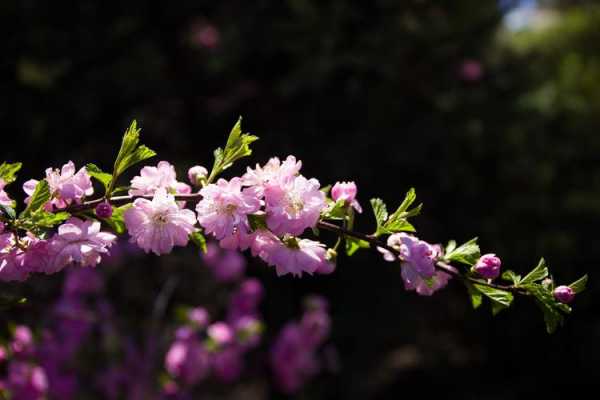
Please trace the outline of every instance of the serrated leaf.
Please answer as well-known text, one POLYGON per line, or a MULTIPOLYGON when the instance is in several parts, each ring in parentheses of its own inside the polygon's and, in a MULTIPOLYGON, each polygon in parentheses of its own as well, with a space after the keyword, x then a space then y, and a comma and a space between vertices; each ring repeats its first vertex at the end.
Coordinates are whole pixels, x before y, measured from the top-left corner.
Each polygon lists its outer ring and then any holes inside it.
POLYGON ((214 161, 212 170, 207 182, 212 182, 221 172, 230 167, 233 163, 241 158, 251 155, 252 151, 250 148, 250 144, 259 139, 257 136, 252 135, 242 132, 241 123, 243 118, 239 117, 236 123, 230 133, 224 149, 219 148, 214 151, 214 161))
POLYGON ((407 232, 416 232, 416 230, 412 224, 407 221, 403 219, 399 219, 392 222, 388 220, 383 229, 388 233, 407 232))
POLYGON ((48 182, 45 180, 40 180, 37 185, 34 192, 31 197, 30 201, 25 210, 22 212, 21 217, 26 217, 35 212, 41 208, 50 200, 51 196, 48 182))
POLYGON ((548 333, 553 333, 559 325, 562 325, 564 318, 560 311, 567 313, 570 313, 570 307, 566 308, 554 298, 552 293, 541 285, 537 284, 529 284, 523 286, 529 293, 535 297, 536 303, 543 312, 546 328, 548 333))
POLYGON ((515 272, 511 270, 507 270, 503 272, 501 277, 505 280, 510 281, 516 286, 518 286, 521 281, 521 276, 515 273, 515 272))
POLYGON ((4 216, 10 219, 16 219, 16 211, 11 207, 6 205, 0 204, 0 211, 2 214, 4 216))
POLYGON ((342 220, 345 219, 348 213, 348 208, 346 205, 345 201, 341 200, 334 202, 329 199, 328 205, 322 213, 322 217, 326 219, 342 220))
POLYGON ((9 163, 3 162, 0 166, 0 178, 6 183, 4 184, 9 184, 15 181, 17 172, 22 168, 22 162, 13 163, 9 163))
POLYGON ((587 283, 588 279, 588 275, 587 274, 583 276, 583 277, 572 283, 568 286, 574 291, 575 294, 580 293, 585 290, 587 283))
POLYGON ((537 266, 521 280, 520 284, 524 285, 529 284, 540 281, 548 276, 548 269, 544 259, 541 258, 537 266))
POLYGON ((495 288, 480 284, 474 284, 472 285, 484 295, 494 302, 499 303, 508 308, 512 302, 514 297, 512 293, 507 291, 495 288))
POLYGON ((447 261, 454 261, 462 263, 470 266, 474 265, 481 256, 479 247, 477 244, 477 238, 474 238, 449 252, 445 253, 444 259, 447 261))
POLYGON ((41 209, 31 214, 29 218, 31 222, 37 227, 46 228, 51 228, 67 220, 71 215, 67 212, 61 212, 51 213, 41 209))
POLYGON ((92 163, 86 164, 86 169, 89 175, 99 181, 104 187, 106 192, 109 187, 112 180, 112 175, 108 173, 102 171, 99 167, 92 163))
POLYGON ((384 233, 383 226, 387 220, 388 216, 387 208, 385 204, 382 199, 376 198, 370 199, 370 201, 376 221, 377 225, 377 229, 375 235, 378 236, 384 233))
POLYGON ((481 305, 483 300, 483 296, 481 292, 477 289, 471 284, 471 283, 467 282, 465 283, 473 308, 475 309, 479 308, 481 305))
MULTIPOLYGON (((115 161, 111 181, 109 186, 106 192, 111 192, 119 176, 132 166, 157 154, 154 151, 143 145, 139 145, 139 135, 141 130, 137 126, 137 122, 134 120, 124 134, 119 152, 115 161)), ((110 196, 112 193, 108 193, 110 196)))
POLYGON ((345 239, 345 246, 346 254, 351 257, 354 253, 360 249, 367 248, 371 247, 370 246, 369 242, 359 239, 352 237, 346 236, 345 239))
POLYGON ((201 232, 197 231, 192 233, 189 237, 192 242, 201 249, 202 252, 205 253, 207 252, 207 245, 205 236, 201 233, 201 232))
POLYGON ((448 243, 448 245, 446 246, 444 254, 446 254, 450 253, 455 249, 456 249, 457 244, 456 241, 452 240, 451 239, 448 243))

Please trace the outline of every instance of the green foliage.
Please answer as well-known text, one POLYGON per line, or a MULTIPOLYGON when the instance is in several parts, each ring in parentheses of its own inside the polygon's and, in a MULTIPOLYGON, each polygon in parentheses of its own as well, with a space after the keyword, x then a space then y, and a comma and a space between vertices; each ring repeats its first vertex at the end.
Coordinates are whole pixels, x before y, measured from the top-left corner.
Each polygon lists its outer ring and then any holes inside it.
POLYGON ((518 286, 521 281, 521 276, 515 273, 515 272, 511 270, 507 270, 502 273, 502 279, 512 282, 514 286, 518 286))
POLYGON ((154 151, 143 145, 139 145, 139 135, 141 130, 137 128, 137 122, 134 120, 126 131, 123 137, 121 146, 115 162, 111 181, 108 187, 107 194, 111 195, 115 183, 120 175, 132 166, 138 163, 156 155, 154 151))
POLYGON ((3 162, 0 166, 0 177, 7 185, 15 181, 17 172, 22 168, 22 163, 19 162, 15 163, 9 163, 3 162))
POLYGON ((30 216, 33 213, 37 211, 41 208, 51 199, 51 195, 48 182, 46 180, 42 180, 38 182, 38 183, 28 205, 25 210, 21 214, 21 218, 30 216))
POLYGON ((371 199, 371 204, 376 218, 377 226, 375 236, 379 236, 383 234, 390 234, 404 231, 409 232, 415 232, 415 228, 407 219, 417 215, 421 212, 422 204, 420 204, 409 211, 409 207, 413 204, 416 199, 416 194, 414 188, 411 188, 406 195, 402 203, 394 213, 388 216, 387 208, 384 202, 379 198, 371 199))
POLYGON ((572 283, 568 286, 574 291, 575 294, 580 293, 585 290, 587 284, 588 278, 587 274, 583 276, 583 277, 572 283))
POLYGON ((343 220, 347 217, 348 213, 348 208, 343 200, 339 200, 335 202, 329 199, 328 198, 328 202, 327 206, 321 214, 321 217, 325 219, 338 220, 343 220))
POLYGON ((507 291, 491 287, 481 284, 474 283, 473 288, 491 300, 492 306, 492 313, 495 315, 502 310, 509 307, 513 301, 514 297, 512 293, 507 291))
POLYGON ((474 238, 456 248, 456 242, 451 240, 445 250, 444 260, 448 262, 452 262, 453 261, 462 263, 470 266, 474 265, 481 255, 480 253, 480 249, 477 243, 478 238, 474 238))
POLYGON ((571 308, 565 304, 558 302, 554 297, 552 292, 540 284, 530 283, 532 284, 523 285, 522 287, 535 298, 536 303, 543 313, 547 332, 551 334, 564 322, 564 317, 563 313, 567 314, 571 312, 571 308))
POLYGON ((248 215, 248 220, 251 230, 254 231, 258 229, 267 229, 266 219, 266 215, 262 214, 252 214, 248 215))
POLYGON ((41 209, 31 214, 29 218, 30 223, 35 227, 40 228, 51 228, 67 220, 71 215, 67 212, 63 212, 51 213, 41 209))
POLYGON ((476 309, 480 307, 483 301, 483 297, 482 293, 473 286, 473 284, 467 281, 465 283, 473 308, 476 309))
MULTIPOLYGON (((108 173, 102 171, 99 167, 92 163, 86 164, 86 169, 89 175, 99 181, 104 187, 106 193, 111 185, 112 179, 112 175, 108 173)), ((114 192, 117 190, 113 191, 114 192)))
POLYGON ((2 215, 3 216, 9 219, 16 219, 16 213, 13 207, 8 206, 1 204, 0 205, 0 212, 2 215))
POLYGON ((345 246, 346 254, 351 257, 354 253, 360 249, 367 248, 371 247, 370 246, 369 242, 359 239, 352 237, 346 236, 345 239, 345 246))
POLYGON ((242 133, 242 126, 241 128, 242 119, 240 116, 231 131, 224 149, 218 147, 214 152, 214 162, 208 181, 210 183, 222 172, 231 166, 236 161, 252 154, 252 150, 250 148, 250 144, 259 139, 258 137, 246 133, 242 133))
POLYGON ((522 285, 530 284, 545 279, 548 275, 548 269, 544 259, 541 258, 537 266, 528 274, 524 278, 520 280, 519 284, 522 285))
POLYGON ((203 253, 207 253, 207 245, 205 236, 199 231, 196 231, 190 235, 190 239, 194 244, 200 248, 203 253))

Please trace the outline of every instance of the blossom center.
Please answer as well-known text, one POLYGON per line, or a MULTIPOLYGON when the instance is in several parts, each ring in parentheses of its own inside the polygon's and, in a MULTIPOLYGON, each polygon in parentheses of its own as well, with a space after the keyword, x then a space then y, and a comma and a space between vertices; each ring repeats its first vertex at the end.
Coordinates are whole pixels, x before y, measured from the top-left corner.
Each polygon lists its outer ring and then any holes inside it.
POLYGON ((168 223, 169 222, 168 215, 165 213, 156 213, 153 218, 153 222, 158 225, 164 225, 168 223))

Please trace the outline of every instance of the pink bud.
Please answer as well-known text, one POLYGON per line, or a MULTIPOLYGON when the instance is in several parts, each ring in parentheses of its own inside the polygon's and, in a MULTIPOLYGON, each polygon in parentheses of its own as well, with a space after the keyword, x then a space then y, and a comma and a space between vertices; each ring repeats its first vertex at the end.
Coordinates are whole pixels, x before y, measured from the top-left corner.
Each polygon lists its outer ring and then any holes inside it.
POLYGON ((497 278, 500 274, 501 264, 501 260, 494 254, 486 254, 481 256, 473 268, 474 271, 484 278, 489 279, 493 279, 497 278))
POLYGON ((554 290, 553 294, 556 300, 562 303, 568 304, 568 303, 572 302, 575 296, 575 291, 574 293, 573 289, 568 286, 559 286, 554 289, 554 290))
POLYGON ((201 166, 192 166, 188 171, 188 178, 192 185, 197 186, 201 186, 201 180, 206 179, 208 173, 207 169, 201 166))
POLYGON ((357 189, 355 182, 338 182, 332 187, 331 194, 334 201, 342 200, 349 203, 353 201, 356 197, 357 189))
POLYGON ((105 201, 98 204, 95 211, 97 216, 100 218, 109 218, 113 215, 113 210, 111 204, 107 201, 105 201))
POLYGON ((349 204, 360 213, 362 212, 362 208, 356 199, 357 189, 357 185, 353 182, 337 182, 331 190, 331 195, 334 201, 342 200, 347 204, 349 204))
POLYGON ((188 317, 189 321, 201 328, 203 328, 208 325, 209 321, 209 315, 207 311, 202 307, 197 307, 192 309, 188 313, 188 317))
POLYGON ((230 326, 223 322, 218 322, 209 326, 207 330, 208 336, 215 341, 218 345, 224 345, 230 343, 234 338, 234 334, 230 326))

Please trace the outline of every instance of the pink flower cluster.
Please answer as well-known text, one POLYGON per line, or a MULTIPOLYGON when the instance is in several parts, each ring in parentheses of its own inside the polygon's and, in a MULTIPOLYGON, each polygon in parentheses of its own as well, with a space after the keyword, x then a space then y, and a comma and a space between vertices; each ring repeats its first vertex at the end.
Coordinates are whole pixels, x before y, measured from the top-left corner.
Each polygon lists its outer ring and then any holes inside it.
POLYGON ((211 375, 220 382, 229 383, 238 379, 243 372, 244 364, 244 354, 259 344, 262 328, 262 324, 258 308, 263 296, 263 287, 256 279, 248 279, 241 283, 238 289, 232 295, 226 320, 210 323, 208 313, 204 308, 198 307, 188 311, 188 323, 177 329, 174 340, 165 357, 165 368, 174 381, 167 384, 165 388, 172 395, 176 393, 184 393, 211 375))
MULTIPOLYGON (((221 247, 244 250, 249 248, 254 256, 258 256, 270 265, 275 266, 278 275, 290 274, 298 277, 305 273, 330 273, 335 268, 332 259, 328 257, 325 245, 311 240, 298 238, 305 230, 315 227, 326 204, 325 195, 316 179, 308 179, 300 174, 301 162, 290 156, 283 163, 277 158, 270 159, 264 166, 257 165, 254 169, 249 168, 241 178, 234 178, 229 181, 222 179, 201 189, 200 193, 203 197, 196 207, 199 222, 206 232, 211 234, 220 241, 221 247), (252 231, 249 220, 249 215, 264 219, 266 226, 252 231)), ((355 201, 348 195, 349 202, 355 201)))
POLYGON ((57 272, 72 264, 84 267, 92 267, 97 265, 101 260, 103 256, 108 254, 110 247, 116 242, 116 236, 111 233, 101 231, 100 222, 91 220, 83 220, 76 217, 71 217, 63 224, 59 226, 58 232, 47 239, 40 239, 30 235, 19 237, 13 233, 5 232, 0 235, 0 280, 7 281, 23 281, 32 273, 44 273, 49 274, 57 272))
MULTIPOLYGON (((90 176, 84 166, 77 173, 74 162, 70 161, 60 169, 46 168, 46 180, 49 186, 51 195, 51 199, 46 205, 46 210, 51 211, 54 209, 63 209, 73 203, 79 204, 87 197, 92 195, 94 192, 90 176)), ((39 181, 31 179, 22 186, 28 196, 32 196, 39 181)), ((25 200, 28 202, 30 197, 25 200)))
POLYGON ((331 326, 327 302, 323 299, 319 297, 307 300, 307 308, 301 320, 297 322, 291 322, 285 325, 274 342, 270 352, 270 364, 278 387, 286 394, 292 394, 298 392, 306 382, 318 373, 321 367, 318 356, 318 350, 329 337, 331 326))

